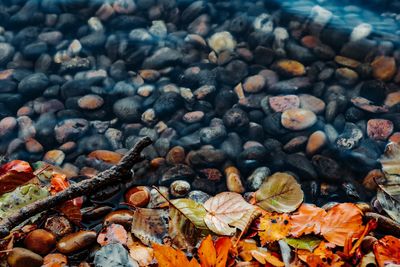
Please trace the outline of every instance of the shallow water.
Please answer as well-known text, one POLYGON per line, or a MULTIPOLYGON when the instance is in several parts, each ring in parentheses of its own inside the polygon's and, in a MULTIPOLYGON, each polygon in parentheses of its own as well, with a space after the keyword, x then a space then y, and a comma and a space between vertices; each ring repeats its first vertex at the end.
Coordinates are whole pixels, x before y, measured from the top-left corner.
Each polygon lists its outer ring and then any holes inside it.
MULTIPOLYGON (((400 128, 400 99, 398 65, 400 57, 398 42, 400 4, 396 1, 236 1, 119 0, 112 4, 101 1, 10 1, 0 1, 0 148, 1 153, 10 159, 23 159, 32 162, 44 160, 62 167, 73 177, 79 174, 90 176, 112 165, 88 155, 98 149, 124 154, 140 136, 150 136, 155 144, 145 151, 147 161, 136 168, 136 175, 128 185, 159 185, 169 187, 173 181, 188 181, 191 187, 182 197, 192 191, 192 198, 229 190, 242 193, 255 191, 261 182, 250 178, 255 171, 269 173, 288 171, 295 175, 306 193, 306 201, 322 205, 328 202, 360 201, 369 202, 375 194, 367 175, 372 170, 381 168, 378 160, 387 142, 400 128), (240 171, 241 181, 226 181, 224 170, 229 166, 235 166, 240 171), (185 152, 171 150, 175 146, 182 146, 185 152), (292 113, 285 111, 292 108, 302 108, 292 113)), ((108 205, 119 209, 124 187, 109 199, 99 201, 94 197, 84 203, 86 207, 108 205)), ((88 221, 87 227, 96 225, 101 219, 88 221)))

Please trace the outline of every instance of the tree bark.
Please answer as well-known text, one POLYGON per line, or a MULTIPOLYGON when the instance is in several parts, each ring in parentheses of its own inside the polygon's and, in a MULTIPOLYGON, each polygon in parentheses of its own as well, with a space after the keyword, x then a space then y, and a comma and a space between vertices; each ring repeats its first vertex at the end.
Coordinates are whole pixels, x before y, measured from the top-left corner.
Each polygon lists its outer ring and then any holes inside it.
POLYGON ((54 207, 63 202, 83 195, 87 195, 95 191, 108 185, 120 182, 130 176, 133 165, 143 160, 140 154, 143 149, 152 143, 151 139, 148 137, 144 137, 138 141, 135 145, 121 160, 118 164, 90 179, 87 179, 75 184, 73 184, 68 188, 56 194, 30 204, 24 207, 18 212, 0 221, 0 237, 3 237, 9 234, 12 229, 31 217, 36 214, 54 207))

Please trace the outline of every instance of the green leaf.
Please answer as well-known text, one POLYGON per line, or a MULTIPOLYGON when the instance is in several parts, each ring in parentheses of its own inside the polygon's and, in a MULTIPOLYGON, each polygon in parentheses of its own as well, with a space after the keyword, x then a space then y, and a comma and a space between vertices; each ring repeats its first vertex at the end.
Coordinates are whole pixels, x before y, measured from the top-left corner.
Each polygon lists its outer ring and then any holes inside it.
POLYGON ((12 214, 17 212, 23 207, 38 200, 42 199, 50 195, 47 189, 34 184, 26 184, 28 185, 21 186, 17 188, 13 191, 5 194, 0 197, 0 219, 6 218, 12 214))
POLYGON ((208 229, 204 221, 204 218, 207 212, 206 211, 204 207, 200 204, 190 199, 175 199, 170 201, 174 205, 171 209, 175 208, 176 209, 186 217, 196 228, 201 229, 208 229))
POLYGON ((297 209, 302 202, 304 198, 304 194, 302 190, 300 185, 293 176, 286 173, 281 172, 277 172, 270 176, 264 181, 259 190, 255 192, 255 196, 257 205, 266 210, 272 212, 291 212, 297 209))
POLYGON ((309 250, 311 253, 320 243, 321 241, 322 240, 314 236, 302 236, 304 237, 296 238, 286 238, 284 239, 288 245, 289 245, 294 248, 299 249, 309 250))

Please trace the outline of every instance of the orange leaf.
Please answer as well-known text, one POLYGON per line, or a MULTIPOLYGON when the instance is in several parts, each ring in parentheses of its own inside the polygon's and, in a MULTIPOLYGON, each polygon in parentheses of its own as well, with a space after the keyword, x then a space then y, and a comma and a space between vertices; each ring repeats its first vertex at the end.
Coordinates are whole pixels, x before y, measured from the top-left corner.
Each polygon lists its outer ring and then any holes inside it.
POLYGON ((57 206, 57 209, 61 212, 70 220, 77 225, 81 225, 80 224, 82 220, 82 214, 80 208, 82 204, 82 202, 77 200, 82 198, 80 197, 74 199, 66 201, 63 203, 57 206))
POLYGON ((14 160, 5 164, 0 167, 0 195, 13 190, 20 185, 24 184, 33 178, 34 178, 33 171, 31 167, 28 162, 23 161, 19 160, 14 160))
POLYGON ((226 266, 226 264, 228 257, 229 250, 232 246, 231 240, 226 237, 221 237, 217 239, 214 246, 212 239, 209 234, 202 242, 198 250, 198 254, 200 261, 202 267, 222 267, 226 266))
POLYGON ((255 240, 251 239, 243 239, 245 240, 240 240, 237 247, 238 253, 241 259, 242 259, 245 261, 251 261, 253 257, 252 258, 251 252, 252 250, 256 250, 257 248, 257 244, 255 240))
POLYGON ((161 267, 174 267, 181 266, 186 267, 184 266, 193 267, 200 267, 199 263, 193 258, 189 263, 189 261, 184 253, 180 250, 176 250, 169 246, 164 245, 160 245, 155 243, 153 244, 154 254, 154 255, 158 262, 158 266, 161 267))
POLYGON ((382 267, 388 264, 400 264, 400 239, 396 238, 392 236, 385 236, 379 240, 374 244, 373 248, 377 263, 378 263, 379 267, 382 267))
MULTIPOLYGON (((306 263, 311 267, 339 267, 343 265, 344 263, 340 257, 332 252, 331 249, 334 245, 322 241, 319 245, 313 252, 314 253, 306 253, 306 263)), ((301 257, 299 257, 303 260, 305 258, 301 257)))
POLYGON ((268 211, 265 215, 260 218, 260 230, 258 233, 260 237, 261 243, 263 246, 267 243, 277 241, 284 238, 288 236, 291 225, 289 216, 286 214, 268 213, 268 211))
POLYGON ((329 210, 323 220, 321 227, 321 233, 325 239, 332 243, 340 246, 344 246, 347 238, 351 237, 355 235, 359 235, 363 232, 364 228, 362 224, 362 212, 355 204, 349 203, 343 203, 336 205, 329 210))
POLYGON ((198 256, 200 260, 200 263, 202 267, 210 267, 215 265, 217 255, 215 247, 214 247, 211 235, 208 235, 201 243, 201 244, 198 250, 198 256))
POLYGON ((298 236, 314 233, 319 235, 321 227, 321 222, 326 214, 326 211, 323 209, 310 204, 302 204, 297 211, 297 212, 291 215, 291 225, 290 234, 296 237, 300 237, 298 236))
POLYGON ((67 180, 65 175, 56 173, 54 175, 53 173, 50 183, 50 193, 53 195, 64 190, 70 186, 70 184, 67 180))
POLYGON ((251 253, 254 258, 259 262, 262 264, 264 264, 267 266, 273 266, 282 267, 286 265, 277 257, 272 253, 268 251, 264 248, 258 248, 257 250, 253 250, 251 253))

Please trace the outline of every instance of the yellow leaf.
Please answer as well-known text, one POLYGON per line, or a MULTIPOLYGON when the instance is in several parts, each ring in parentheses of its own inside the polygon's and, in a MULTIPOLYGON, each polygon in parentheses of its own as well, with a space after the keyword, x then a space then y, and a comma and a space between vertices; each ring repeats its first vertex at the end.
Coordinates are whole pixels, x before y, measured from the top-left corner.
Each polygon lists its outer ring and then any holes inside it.
POLYGON ((285 266, 285 264, 279 259, 271 253, 264 248, 259 248, 256 250, 254 250, 251 252, 253 257, 259 262, 262 264, 266 264, 268 263, 274 266, 281 267, 285 266))
POLYGON ((260 237, 261 243, 263 245, 267 243, 277 241, 284 238, 288 236, 291 225, 290 224, 290 219, 287 214, 267 213, 261 217, 260 222, 260 230, 258 233, 260 237))

